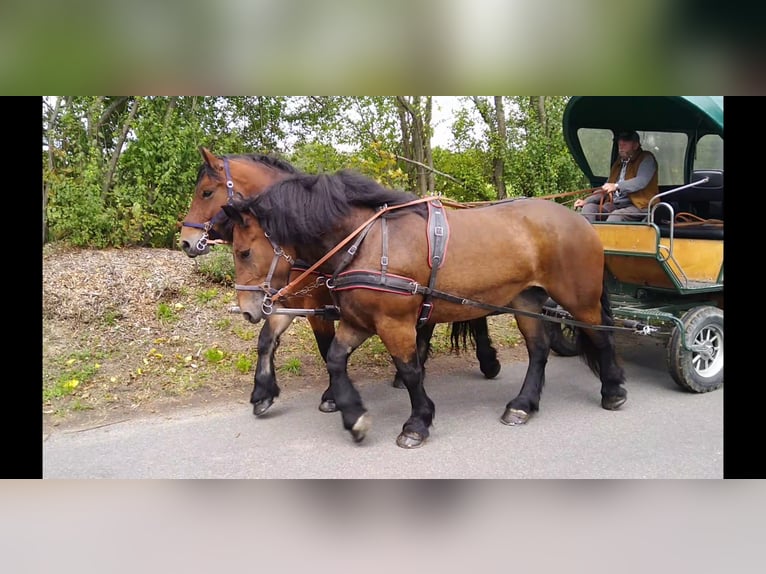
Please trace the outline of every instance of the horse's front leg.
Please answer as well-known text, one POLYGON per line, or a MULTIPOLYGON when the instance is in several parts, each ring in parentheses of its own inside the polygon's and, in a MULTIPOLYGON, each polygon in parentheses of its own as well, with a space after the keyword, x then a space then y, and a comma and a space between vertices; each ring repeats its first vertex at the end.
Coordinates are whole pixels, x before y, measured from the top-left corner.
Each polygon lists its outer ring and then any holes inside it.
POLYGON ((343 427, 350 432, 355 442, 362 442, 371 426, 371 418, 364 407, 359 392, 354 386, 347 372, 348 359, 352 352, 360 345, 371 336, 371 334, 354 328, 341 320, 328 350, 326 363, 330 381, 330 391, 341 414, 343 427))
POLYGON ((425 326, 428 330, 418 334, 413 324, 388 321, 383 325, 377 325, 377 331, 381 340, 392 355, 398 374, 408 391, 411 403, 411 413, 396 441, 398 446, 409 449, 420 447, 428 437, 435 413, 435 405, 427 395, 423 384, 424 372, 422 357, 426 356, 434 326, 425 326))
MULTIPOLYGON (((525 340, 529 358, 528 368, 519 394, 506 405, 506 409, 500 421, 509 425, 525 424, 533 412, 538 411, 541 395, 545 380, 545 369, 550 351, 548 335, 542 320, 516 314, 517 325, 525 340)), ((545 293, 535 288, 524 292, 511 302, 511 306, 520 309, 539 314, 542 309, 542 304, 546 297, 545 293)))
POLYGON ((292 324, 293 316, 283 315, 270 315, 265 321, 261 329, 258 340, 258 355, 254 379, 254 385, 251 395, 250 401, 253 406, 254 415, 259 416, 265 413, 272 405, 275 398, 279 396, 280 390, 276 380, 274 358, 281 334, 292 324))
MULTIPOLYGON (((327 356, 330 345, 335 335, 335 327, 333 321, 315 316, 306 317, 312 329, 321 356, 325 363, 327 362, 327 356)), ((332 389, 328 382, 328 386, 322 395, 318 409, 322 412, 328 413, 337 411, 337 407, 332 393, 332 389)))
POLYGON ((519 394, 506 405, 506 409, 500 421, 508 425, 517 425, 526 423, 532 413, 539 410, 540 399, 545 380, 545 369, 549 353, 549 345, 546 331, 540 319, 534 319, 517 315, 517 325, 525 340, 529 358, 528 368, 519 394))

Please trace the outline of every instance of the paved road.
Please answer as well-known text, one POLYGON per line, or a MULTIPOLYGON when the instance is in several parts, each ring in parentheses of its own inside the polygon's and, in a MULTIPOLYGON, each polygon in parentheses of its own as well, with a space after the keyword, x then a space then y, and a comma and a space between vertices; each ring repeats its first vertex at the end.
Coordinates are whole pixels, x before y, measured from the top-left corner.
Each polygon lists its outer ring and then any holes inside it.
POLYGON ((235 404, 213 409, 191 410, 79 432, 57 432, 45 438, 43 445, 43 478, 555 478, 723 478, 723 389, 700 395, 679 390, 667 372, 663 348, 651 338, 649 343, 623 345, 620 350, 628 378, 628 401, 619 412, 600 409, 599 383, 578 358, 550 357, 540 411, 523 427, 509 427, 498 422, 507 401, 518 393, 527 363, 506 364, 498 378, 487 382, 476 369, 425 382, 437 410, 431 436, 421 449, 403 450, 394 441, 410 410, 406 393, 381 382, 358 381, 364 401, 373 418, 373 427, 363 442, 356 445, 342 428, 339 414, 322 414, 316 409, 320 390, 303 392, 275 404, 266 416, 256 420, 248 405, 235 404))

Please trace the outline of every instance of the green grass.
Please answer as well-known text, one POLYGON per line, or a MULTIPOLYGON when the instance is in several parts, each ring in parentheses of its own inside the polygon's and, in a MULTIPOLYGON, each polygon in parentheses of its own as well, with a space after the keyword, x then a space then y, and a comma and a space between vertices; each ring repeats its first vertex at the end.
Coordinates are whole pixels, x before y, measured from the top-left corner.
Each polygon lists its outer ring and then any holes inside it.
POLYGON ((215 348, 206 349, 203 353, 203 355, 208 362, 213 363, 220 363, 225 357, 225 353, 220 349, 215 348))
POLYGON ((300 359, 292 357, 288 359, 278 370, 281 372, 297 375, 301 374, 301 369, 302 365, 300 359))
POLYGON ((236 360, 235 367, 240 373, 245 374, 249 373, 253 367, 253 361, 248 357, 244 355, 239 355, 236 360))
POLYGON ((233 286, 234 270, 234 264, 230 246, 226 245, 214 245, 211 249, 208 255, 202 258, 197 268, 197 272, 213 282, 219 283, 228 286, 233 286))
POLYGON ((236 336, 245 341, 250 341, 254 339, 256 335, 256 330, 248 323, 244 325, 244 326, 240 324, 233 327, 232 330, 236 336))
POLYGON ((47 386, 43 385, 43 400, 46 401, 71 395, 79 388, 93 379, 101 366, 96 361, 101 355, 92 355, 88 353, 74 353, 67 358, 64 362, 68 368, 62 372, 54 383, 47 386))
POLYGON ((122 313, 117 310, 112 309, 105 311, 101 318, 105 325, 111 326, 115 326, 118 319, 122 317, 122 313))
POLYGON ((208 303, 217 297, 218 293, 218 289, 214 288, 210 288, 196 293, 196 299, 198 303, 203 304, 208 303))
POLYGON ((162 302, 158 304, 156 313, 157 317, 161 322, 168 323, 177 321, 178 317, 174 310, 172 306, 166 303, 162 302))

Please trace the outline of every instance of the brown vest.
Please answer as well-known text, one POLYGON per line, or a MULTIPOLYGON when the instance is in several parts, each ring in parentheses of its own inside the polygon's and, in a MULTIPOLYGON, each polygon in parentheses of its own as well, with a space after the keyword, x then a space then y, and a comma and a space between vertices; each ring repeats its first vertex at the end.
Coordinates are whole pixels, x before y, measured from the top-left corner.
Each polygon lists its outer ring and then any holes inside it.
MULTIPOLYGON (((646 209, 651 198, 659 192, 658 181, 658 165, 649 183, 645 188, 627 195, 635 207, 642 209, 646 209)), ((654 157, 650 152, 646 151, 639 147, 636 154, 629 160, 624 178, 626 180, 636 177, 640 163, 647 157, 654 157)), ((612 166, 608 182, 613 183, 617 182, 621 168, 621 160, 618 158, 612 166)), ((656 158, 654 163, 657 165, 656 158)))

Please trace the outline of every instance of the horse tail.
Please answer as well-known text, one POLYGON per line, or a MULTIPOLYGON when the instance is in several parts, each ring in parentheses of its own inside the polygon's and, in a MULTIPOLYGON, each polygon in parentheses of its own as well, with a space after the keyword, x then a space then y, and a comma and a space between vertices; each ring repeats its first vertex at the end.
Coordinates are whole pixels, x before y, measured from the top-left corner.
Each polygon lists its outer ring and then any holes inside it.
MULTIPOLYGON (((576 331, 576 344, 578 353, 590 369, 595 375, 600 377, 600 360, 601 352, 592 339, 585 333, 583 329, 579 328, 576 331)), ((601 325, 612 327, 615 323, 608 290, 606 269, 605 268, 602 283, 602 292, 600 300, 601 306, 601 325)), ((605 337, 613 337, 612 333, 607 331, 603 333, 605 337)))
POLYGON ((450 336, 451 346, 451 350, 456 353, 467 350, 467 343, 470 338, 471 345, 475 345, 475 333, 471 321, 461 321, 451 323, 451 332, 450 336))

